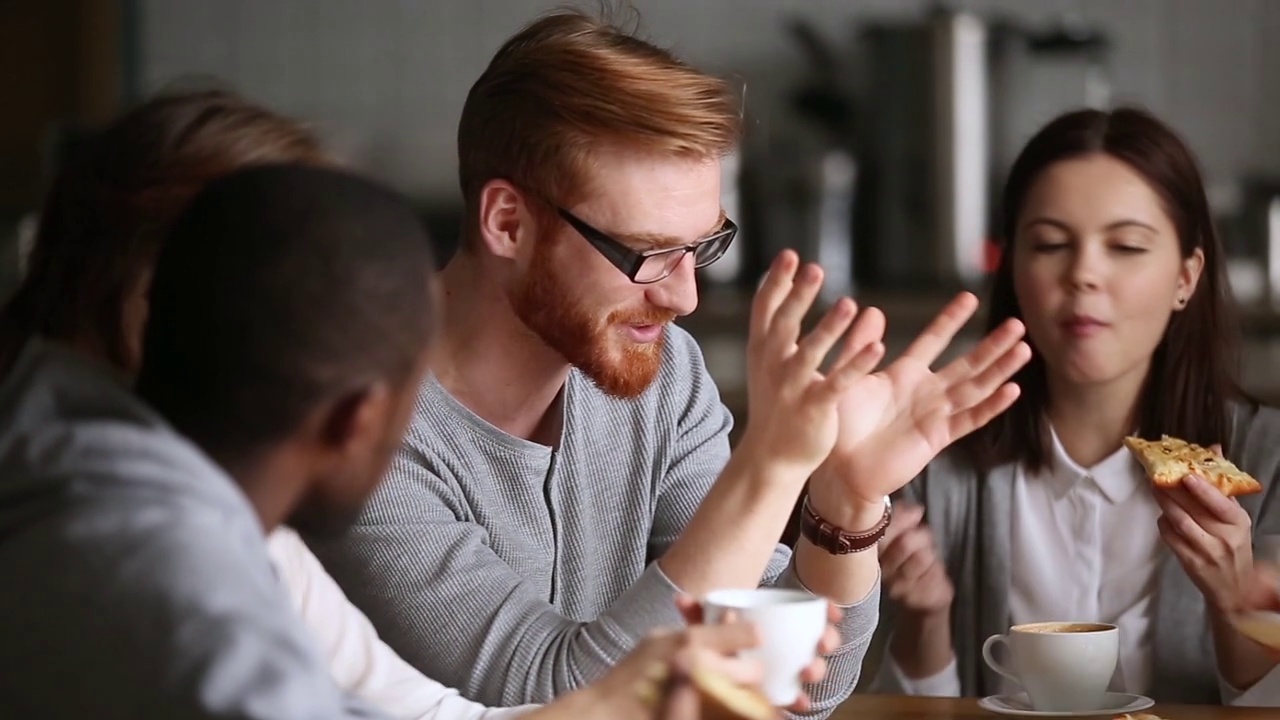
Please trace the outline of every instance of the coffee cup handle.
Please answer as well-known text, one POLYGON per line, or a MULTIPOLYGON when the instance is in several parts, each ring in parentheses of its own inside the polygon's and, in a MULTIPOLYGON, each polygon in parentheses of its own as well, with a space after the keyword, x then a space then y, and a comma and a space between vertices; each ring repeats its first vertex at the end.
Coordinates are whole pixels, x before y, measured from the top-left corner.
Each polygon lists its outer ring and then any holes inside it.
POLYGON ((984 643, 982 650, 983 657, 988 666, 993 670, 1008 679, 1021 686, 1021 684, 1017 676, 1006 667, 995 659, 992 651, 997 644, 1002 644, 1008 647, 1008 636, 998 634, 989 637, 984 643))

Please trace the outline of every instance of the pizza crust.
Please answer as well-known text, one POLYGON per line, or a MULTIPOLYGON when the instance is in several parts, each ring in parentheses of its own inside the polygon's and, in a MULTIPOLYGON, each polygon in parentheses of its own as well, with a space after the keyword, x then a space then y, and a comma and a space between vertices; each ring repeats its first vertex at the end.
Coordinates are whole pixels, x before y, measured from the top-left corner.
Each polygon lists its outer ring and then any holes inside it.
POLYGON ((766 697, 757 690, 739 685, 723 675, 703 669, 695 669, 691 674, 691 680, 701 696, 703 720, 777 720, 779 714, 766 697))
POLYGON ((1124 444, 1135 456, 1155 486, 1167 489, 1180 486, 1183 478, 1193 474, 1203 478, 1228 497, 1260 492, 1263 488, 1257 480, 1214 451, 1184 440, 1163 435, 1160 441, 1150 441, 1131 436, 1124 439, 1124 444))

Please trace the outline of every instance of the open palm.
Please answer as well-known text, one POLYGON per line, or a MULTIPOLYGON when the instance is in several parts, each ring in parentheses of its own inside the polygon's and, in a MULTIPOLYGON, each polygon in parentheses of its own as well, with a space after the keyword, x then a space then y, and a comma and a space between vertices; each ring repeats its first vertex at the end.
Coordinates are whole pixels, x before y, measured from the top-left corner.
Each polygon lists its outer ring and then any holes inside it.
POLYGON ((883 316, 873 311, 861 317, 856 304, 846 298, 835 303, 812 331, 803 334, 801 326, 821 287, 822 271, 817 265, 800 266, 798 255, 787 250, 778 256, 753 301, 747 352, 749 417, 742 443, 777 465, 791 468, 801 483, 827 458, 839 434, 838 403, 852 385, 872 370, 883 356, 883 316), (841 359, 824 373, 818 370, 821 362, 844 335, 841 359))
POLYGON ((842 485, 851 499, 874 502, 905 485, 945 448, 987 422, 1010 406, 1018 394, 1018 388, 1007 380, 1030 359, 1030 348, 1021 340, 1025 328, 1014 320, 995 330, 968 353, 936 372, 930 368, 977 308, 977 299, 966 292, 955 299, 895 362, 879 372, 857 379, 838 404, 839 426, 836 444, 821 472, 842 485))

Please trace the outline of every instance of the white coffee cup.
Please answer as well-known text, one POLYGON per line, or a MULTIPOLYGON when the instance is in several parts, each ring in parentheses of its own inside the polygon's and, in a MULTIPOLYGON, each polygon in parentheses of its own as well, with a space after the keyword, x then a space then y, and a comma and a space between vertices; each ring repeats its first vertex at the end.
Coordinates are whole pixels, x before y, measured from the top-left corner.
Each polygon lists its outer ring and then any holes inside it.
POLYGON ((712 591, 702 600, 706 620, 711 623, 723 622, 727 614, 732 613, 739 619, 754 624, 761 642, 759 646, 745 653, 760 663, 764 672, 762 688, 769 699, 775 706, 786 707, 795 702, 802 691, 800 672, 815 659, 819 642, 827 624, 828 602, 824 599, 800 590, 763 588, 712 591))
POLYGON ((1043 712, 1075 712, 1100 710, 1117 665, 1119 632, 1116 626, 1102 623, 1047 622, 1013 626, 1007 635, 994 635, 987 639, 982 650, 985 661, 994 670, 1024 688, 1034 709, 1043 712), (1012 656, 1010 665, 1001 664, 992 655, 996 644, 1006 644, 1012 656))

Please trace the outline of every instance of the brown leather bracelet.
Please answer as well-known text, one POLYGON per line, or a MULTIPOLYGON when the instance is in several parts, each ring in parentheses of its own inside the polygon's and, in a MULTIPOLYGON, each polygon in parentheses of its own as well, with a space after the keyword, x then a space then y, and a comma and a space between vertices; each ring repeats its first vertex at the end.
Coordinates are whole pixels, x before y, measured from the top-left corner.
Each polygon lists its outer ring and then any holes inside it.
POLYGON ((892 517, 892 504, 887 496, 885 500, 885 511, 880 521, 869 531, 851 532, 830 523, 815 512, 811 505, 807 494, 803 503, 801 515, 801 532, 804 537, 816 546, 834 555, 843 555, 865 551, 875 546, 884 535, 892 517))

